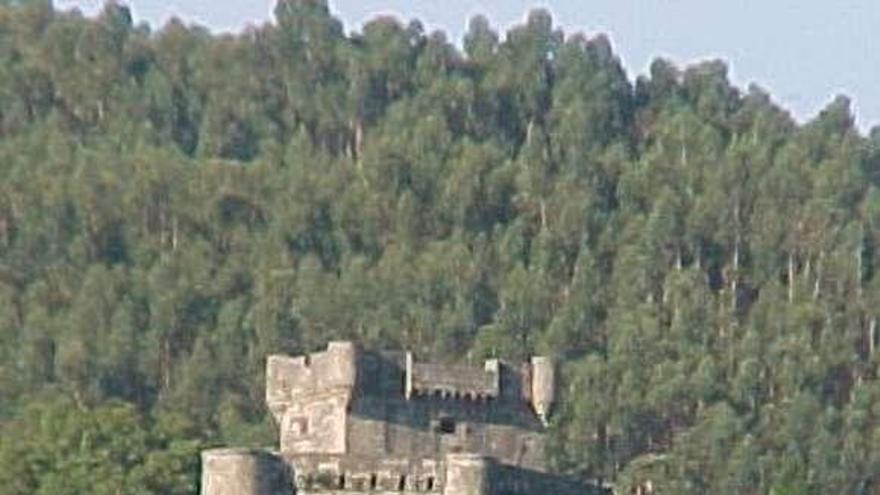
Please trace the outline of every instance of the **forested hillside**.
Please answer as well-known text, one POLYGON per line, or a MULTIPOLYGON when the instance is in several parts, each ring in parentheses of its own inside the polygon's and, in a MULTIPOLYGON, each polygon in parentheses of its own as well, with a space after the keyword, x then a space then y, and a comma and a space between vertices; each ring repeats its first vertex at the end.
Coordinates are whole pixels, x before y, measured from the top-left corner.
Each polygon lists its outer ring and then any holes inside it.
POLYGON ((199 448, 215 445, 275 443, 262 401, 264 357, 269 353, 314 351, 330 339, 353 339, 369 348, 406 348, 441 359, 466 360, 551 353, 563 363, 562 399, 552 424, 553 462, 559 471, 627 486, 650 479, 659 494, 864 494, 880 490, 880 352, 880 132, 860 136, 846 97, 835 100, 813 120, 800 126, 761 89, 732 87, 723 61, 681 69, 658 59, 646 77, 630 80, 605 37, 561 32, 545 11, 533 11, 524 23, 503 34, 475 17, 459 49, 441 33, 428 33, 417 23, 379 17, 349 36, 322 0, 280 0, 273 23, 228 36, 175 22, 159 27, 133 24, 128 9, 110 3, 96 19, 54 11, 48 0, 0 1, 0 495, 196 494, 199 448))

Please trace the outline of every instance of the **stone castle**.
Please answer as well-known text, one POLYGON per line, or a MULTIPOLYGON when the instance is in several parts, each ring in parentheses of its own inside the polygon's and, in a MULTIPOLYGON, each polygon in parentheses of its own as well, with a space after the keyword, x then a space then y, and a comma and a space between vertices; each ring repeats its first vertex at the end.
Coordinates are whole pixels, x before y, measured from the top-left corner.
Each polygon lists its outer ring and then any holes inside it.
POLYGON ((536 356, 527 363, 517 365, 498 360, 489 360, 481 367, 455 366, 417 362, 409 352, 365 352, 348 342, 332 342, 325 351, 300 357, 274 356, 268 357, 266 402, 280 430, 280 450, 213 449, 202 454, 202 495, 418 494, 459 495, 514 495, 525 494, 589 495, 606 491, 547 473, 545 462, 545 429, 554 404, 555 372, 551 359, 536 356))

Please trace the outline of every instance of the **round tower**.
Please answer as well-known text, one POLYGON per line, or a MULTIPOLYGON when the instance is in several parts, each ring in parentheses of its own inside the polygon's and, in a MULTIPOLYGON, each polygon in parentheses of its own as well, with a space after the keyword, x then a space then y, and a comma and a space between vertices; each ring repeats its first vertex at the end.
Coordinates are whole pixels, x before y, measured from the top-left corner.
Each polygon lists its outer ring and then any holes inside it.
POLYGON ((489 495, 489 463, 488 459, 478 454, 464 453, 446 455, 446 477, 443 495, 489 495))
POLYGON ((531 357, 531 397, 532 405, 536 413, 540 418, 542 422, 546 425, 555 399, 555 366, 551 358, 543 356, 531 357))
POLYGON ((201 495, 276 495, 293 493, 293 484, 285 466, 281 459, 267 451, 248 449, 216 449, 202 452, 202 464, 201 495))

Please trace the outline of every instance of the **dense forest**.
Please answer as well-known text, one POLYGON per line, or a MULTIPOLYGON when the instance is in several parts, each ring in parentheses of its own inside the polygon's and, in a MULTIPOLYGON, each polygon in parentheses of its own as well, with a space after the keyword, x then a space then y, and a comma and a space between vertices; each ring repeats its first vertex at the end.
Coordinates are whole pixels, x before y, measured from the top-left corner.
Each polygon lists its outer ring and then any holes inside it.
POLYGON ((838 97, 812 120, 800 125, 759 87, 734 88, 720 60, 684 68, 656 59, 647 75, 631 81, 605 36, 561 32, 546 11, 537 10, 504 34, 476 16, 459 47, 440 32, 426 32, 420 23, 381 17, 348 35, 323 0, 280 0, 271 23, 224 36, 174 20, 159 28, 134 23, 127 8, 110 2, 96 18, 55 10, 49 0, 1 0, 0 5, 0 495, 197 494, 200 448, 226 444, 272 445, 274 432, 262 404, 264 359, 268 353, 315 351, 330 339, 352 339, 369 348, 405 348, 451 361, 550 353, 561 361, 562 397, 552 424, 553 464, 558 471, 627 488, 650 479, 657 494, 865 494, 880 490, 880 335, 880 131, 860 135, 846 97, 838 97))

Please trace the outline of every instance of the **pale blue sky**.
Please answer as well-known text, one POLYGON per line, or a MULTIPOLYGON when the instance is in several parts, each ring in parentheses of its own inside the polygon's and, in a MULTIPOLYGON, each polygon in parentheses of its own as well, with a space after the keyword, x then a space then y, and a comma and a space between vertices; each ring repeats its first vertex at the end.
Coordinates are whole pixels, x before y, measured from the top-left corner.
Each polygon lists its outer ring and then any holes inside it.
MULTIPOLYGON (((499 30, 520 21, 531 7, 544 7, 552 12, 557 23, 568 32, 607 33, 632 77, 644 73, 653 58, 663 56, 682 64, 709 58, 724 58, 729 64, 734 82, 743 87, 754 81, 771 92, 775 99, 801 120, 809 119, 838 93, 848 94, 853 100, 858 120, 864 130, 880 122, 880 0, 487 0, 479 4, 462 0, 330 0, 334 15, 342 19, 349 30, 357 30, 363 22, 380 13, 393 13, 404 19, 419 18, 429 30, 442 29, 458 42, 469 18, 478 13, 486 15, 499 30)), ((270 19, 274 0, 128 0, 137 21, 145 20, 155 27, 174 15, 219 31, 236 31, 250 23, 261 23, 270 19)), ((102 0, 54 0, 58 8, 80 7, 86 13, 95 12, 102 0)))

